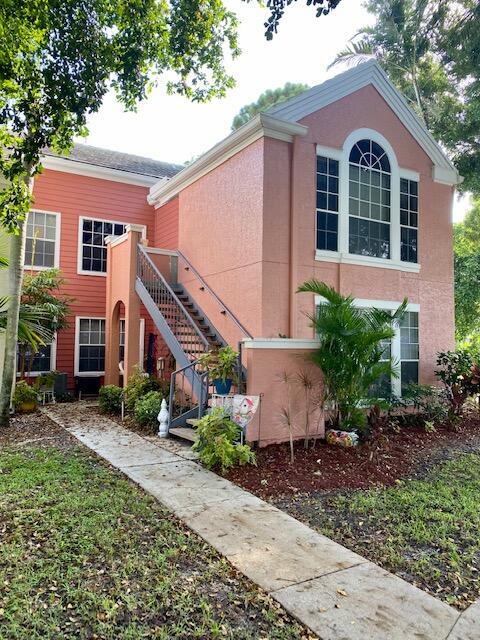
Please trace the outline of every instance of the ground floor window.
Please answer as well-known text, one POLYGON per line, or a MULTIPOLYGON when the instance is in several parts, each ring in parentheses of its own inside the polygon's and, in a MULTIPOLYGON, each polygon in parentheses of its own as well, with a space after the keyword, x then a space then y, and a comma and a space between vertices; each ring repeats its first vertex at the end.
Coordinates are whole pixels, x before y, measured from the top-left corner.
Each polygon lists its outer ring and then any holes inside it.
POLYGON ((38 375, 50 372, 55 368, 54 357, 54 344, 50 344, 42 345, 37 352, 33 352, 31 348, 18 349, 17 356, 17 373, 28 375, 38 375))
POLYGON ((95 318, 77 317, 76 322, 76 352, 75 375, 103 375, 105 367, 105 318, 95 318))
MULTIPOLYGON (((393 359, 398 365, 399 378, 384 378, 377 382, 372 390, 372 395, 377 396, 394 394, 400 397, 407 386, 412 383, 418 383, 419 379, 419 304, 408 304, 407 311, 395 330, 395 337, 391 340, 383 341, 382 345, 383 349, 382 360, 393 359)), ((376 300, 355 299, 355 305, 362 309, 377 308, 394 311, 400 306, 400 302, 376 300)), ((317 309, 325 301, 318 296, 315 302, 317 309)))

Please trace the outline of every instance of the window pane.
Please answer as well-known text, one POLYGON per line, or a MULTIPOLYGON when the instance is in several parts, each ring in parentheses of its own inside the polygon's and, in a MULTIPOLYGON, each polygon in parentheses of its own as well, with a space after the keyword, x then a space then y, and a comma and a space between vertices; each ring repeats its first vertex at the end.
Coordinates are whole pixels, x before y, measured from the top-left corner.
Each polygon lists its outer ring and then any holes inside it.
POLYGON ((418 240, 418 182, 402 178, 400 181, 400 204, 401 208, 400 212, 401 234, 401 260, 414 263, 418 263, 418 252, 417 248, 418 240))
POLYGON ((125 225, 97 220, 83 220, 82 247, 82 269, 86 271, 99 272, 106 272, 106 249, 105 240, 108 235, 122 235, 125 231, 125 225))
POLYGON ((384 258, 388 259, 390 256, 390 229, 388 224, 381 223, 368 220, 355 219, 354 217, 349 217, 349 252, 353 254, 384 258))
POLYGON ((339 165, 338 161, 321 156, 317 156, 317 178, 316 182, 317 188, 316 200, 317 216, 317 222, 316 226, 317 230, 316 245, 318 250, 331 250, 336 251, 338 246, 337 235, 338 237, 338 216, 339 202, 338 198, 339 184, 338 176, 339 174, 339 165))
POLYGON ((28 266, 39 267, 53 267, 55 260, 56 230, 56 214, 47 214, 34 211, 30 211, 26 227, 26 247, 24 264, 28 266))
POLYGON ((91 319, 81 319, 78 345, 79 353, 79 372, 101 372, 104 370, 105 340, 105 320, 93 318, 91 319))

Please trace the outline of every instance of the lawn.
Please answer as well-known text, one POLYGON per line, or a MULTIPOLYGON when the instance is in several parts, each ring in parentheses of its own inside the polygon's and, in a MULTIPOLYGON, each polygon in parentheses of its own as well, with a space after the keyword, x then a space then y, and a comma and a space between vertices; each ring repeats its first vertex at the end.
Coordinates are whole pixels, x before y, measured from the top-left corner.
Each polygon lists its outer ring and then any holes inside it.
POLYGON ((314 638, 303 627, 295 622, 271 599, 233 569, 230 565, 151 497, 43 418, 36 416, 19 421, 0 437, 0 638, 7 640, 91 639, 110 640, 218 638, 287 640, 314 638))
POLYGON ((277 504, 319 531, 445 601, 461 609, 465 608, 480 596, 480 454, 471 453, 459 453, 452 459, 436 465, 428 471, 424 477, 398 480, 394 486, 341 492, 305 494, 281 498, 277 504))

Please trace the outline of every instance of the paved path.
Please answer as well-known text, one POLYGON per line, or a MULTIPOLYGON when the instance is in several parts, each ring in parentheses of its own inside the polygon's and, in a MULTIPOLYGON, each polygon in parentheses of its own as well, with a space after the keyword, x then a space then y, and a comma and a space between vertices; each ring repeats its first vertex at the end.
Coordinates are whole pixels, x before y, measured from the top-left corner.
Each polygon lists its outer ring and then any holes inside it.
POLYGON ((323 640, 480 640, 480 605, 474 605, 460 615, 458 611, 311 529, 283 512, 202 467, 194 461, 190 450, 151 438, 145 438, 128 430, 106 418, 99 418, 80 405, 52 405, 44 410, 52 419, 162 502, 192 529, 228 559, 235 567, 275 598, 288 612, 305 624, 323 640))

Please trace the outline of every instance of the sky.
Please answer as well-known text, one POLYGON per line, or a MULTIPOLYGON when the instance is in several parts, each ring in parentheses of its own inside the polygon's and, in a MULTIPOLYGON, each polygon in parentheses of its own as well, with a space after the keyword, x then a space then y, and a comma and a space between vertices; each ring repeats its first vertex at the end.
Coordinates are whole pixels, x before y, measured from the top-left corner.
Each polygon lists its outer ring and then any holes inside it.
MULTIPOLYGON (((77 141, 174 163, 183 163, 203 153, 229 134, 233 118, 243 105, 255 101, 265 89, 281 87, 287 82, 299 82, 313 86, 338 73, 338 69, 328 71, 327 66, 335 56, 362 27, 372 23, 372 18, 357 0, 345 0, 329 15, 316 18, 314 6, 307 7, 305 0, 298 0, 288 7, 281 21, 278 34, 270 41, 265 41, 263 24, 269 13, 255 1, 226 0, 226 5, 237 14, 240 24, 239 31, 240 57, 227 61, 227 69, 236 79, 236 86, 227 93, 226 97, 204 104, 192 103, 180 96, 168 96, 162 82, 138 108, 135 113, 125 113, 113 94, 107 96, 99 112, 90 117, 88 122, 89 136, 77 141)), ((468 199, 455 203, 453 219, 461 219, 468 208, 468 199)))

